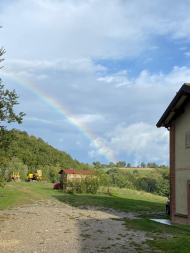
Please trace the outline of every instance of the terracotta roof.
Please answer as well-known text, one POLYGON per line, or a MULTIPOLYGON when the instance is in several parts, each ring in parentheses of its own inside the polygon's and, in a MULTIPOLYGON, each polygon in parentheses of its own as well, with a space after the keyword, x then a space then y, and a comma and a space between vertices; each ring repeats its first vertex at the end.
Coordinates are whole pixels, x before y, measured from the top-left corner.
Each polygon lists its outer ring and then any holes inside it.
POLYGON ((173 99, 156 125, 157 127, 161 127, 163 126, 168 128, 173 120, 175 120, 178 116, 179 115, 184 112, 184 109, 187 104, 190 100, 190 83, 184 83, 182 87, 180 89, 176 94, 176 95, 173 99))
POLYGON ((86 170, 79 170, 65 169, 61 169, 58 174, 62 174, 64 172, 66 174, 80 174, 89 175, 94 174, 94 171, 86 170))

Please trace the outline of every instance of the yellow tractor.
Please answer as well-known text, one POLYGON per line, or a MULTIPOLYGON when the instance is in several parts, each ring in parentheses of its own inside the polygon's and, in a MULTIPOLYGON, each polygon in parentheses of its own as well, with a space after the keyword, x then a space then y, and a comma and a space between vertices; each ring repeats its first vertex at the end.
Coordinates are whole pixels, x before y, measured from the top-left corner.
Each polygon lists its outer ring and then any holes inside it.
POLYGON ((11 177, 11 181, 20 181, 20 177, 19 172, 12 172, 11 177))
POLYGON ((42 179, 42 170, 37 170, 37 173, 34 173, 28 174, 28 181, 35 181, 33 180, 37 181, 41 181, 42 179))

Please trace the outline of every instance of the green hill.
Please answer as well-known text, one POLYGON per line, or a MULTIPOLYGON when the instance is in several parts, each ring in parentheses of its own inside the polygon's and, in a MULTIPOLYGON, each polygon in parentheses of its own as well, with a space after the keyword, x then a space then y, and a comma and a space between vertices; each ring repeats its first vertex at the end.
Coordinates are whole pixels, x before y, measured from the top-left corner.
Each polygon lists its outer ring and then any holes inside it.
MULTIPOLYGON (((9 167, 9 177, 10 175, 10 171, 20 171, 24 170, 28 173, 34 173, 38 169, 42 169, 43 174, 46 178, 51 180, 53 182, 57 180, 55 178, 57 173, 60 168, 71 169, 88 169, 90 168, 88 164, 81 163, 75 159, 75 160, 67 153, 54 148, 50 145, 42 140, 41 138, 37 138, 32 135, 28 135, 27 132, 14 129, 10 130, 2 129, 0 132, 0 169, 1 174, 6 174, 5 171, 9 167)), ((8 179, 8 175, 4 177, 8 179)))

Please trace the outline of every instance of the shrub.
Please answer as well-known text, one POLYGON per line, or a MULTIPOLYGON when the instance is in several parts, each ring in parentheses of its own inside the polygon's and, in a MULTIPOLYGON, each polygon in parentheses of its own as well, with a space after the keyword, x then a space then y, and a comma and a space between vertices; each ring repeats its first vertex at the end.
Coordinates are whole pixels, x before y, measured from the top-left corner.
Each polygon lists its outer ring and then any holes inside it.
POLYGON ((98 176, 98 172, 97 174, 91 176, 87 176, 84 178, 78 178, 70 180, 68 180, 65 182, 64 183, 64 191, 68 193, 91 193, 95 194, 97 191, 101 183, 100 177, 98 176))

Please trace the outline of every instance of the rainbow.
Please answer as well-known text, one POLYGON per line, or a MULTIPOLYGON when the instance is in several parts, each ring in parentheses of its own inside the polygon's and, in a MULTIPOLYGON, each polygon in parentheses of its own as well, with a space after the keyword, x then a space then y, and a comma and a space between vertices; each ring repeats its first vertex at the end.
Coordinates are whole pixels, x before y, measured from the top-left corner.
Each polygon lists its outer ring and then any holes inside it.
POLYGON ((109 163, 110 161, 115 162, 116 160, 112 152, 108 152, 108 150, 102 142, 93 134, 85 127, 85 125, 80 123, 65 106, 54 98, 38 88, 31 84, 28 80, 24 80, 18 77, 15 77, 13 73, 9 73, 4 71, 0 72, 6 77, 15 82, 29 92, 33 94, 39 99, 52 108, 58 113, 64 117, 68 122, 74 126, 76 130, 82 134, 90 143, 92 145, 96 148, 99 154, 104 156, 107 162, 109 163))

